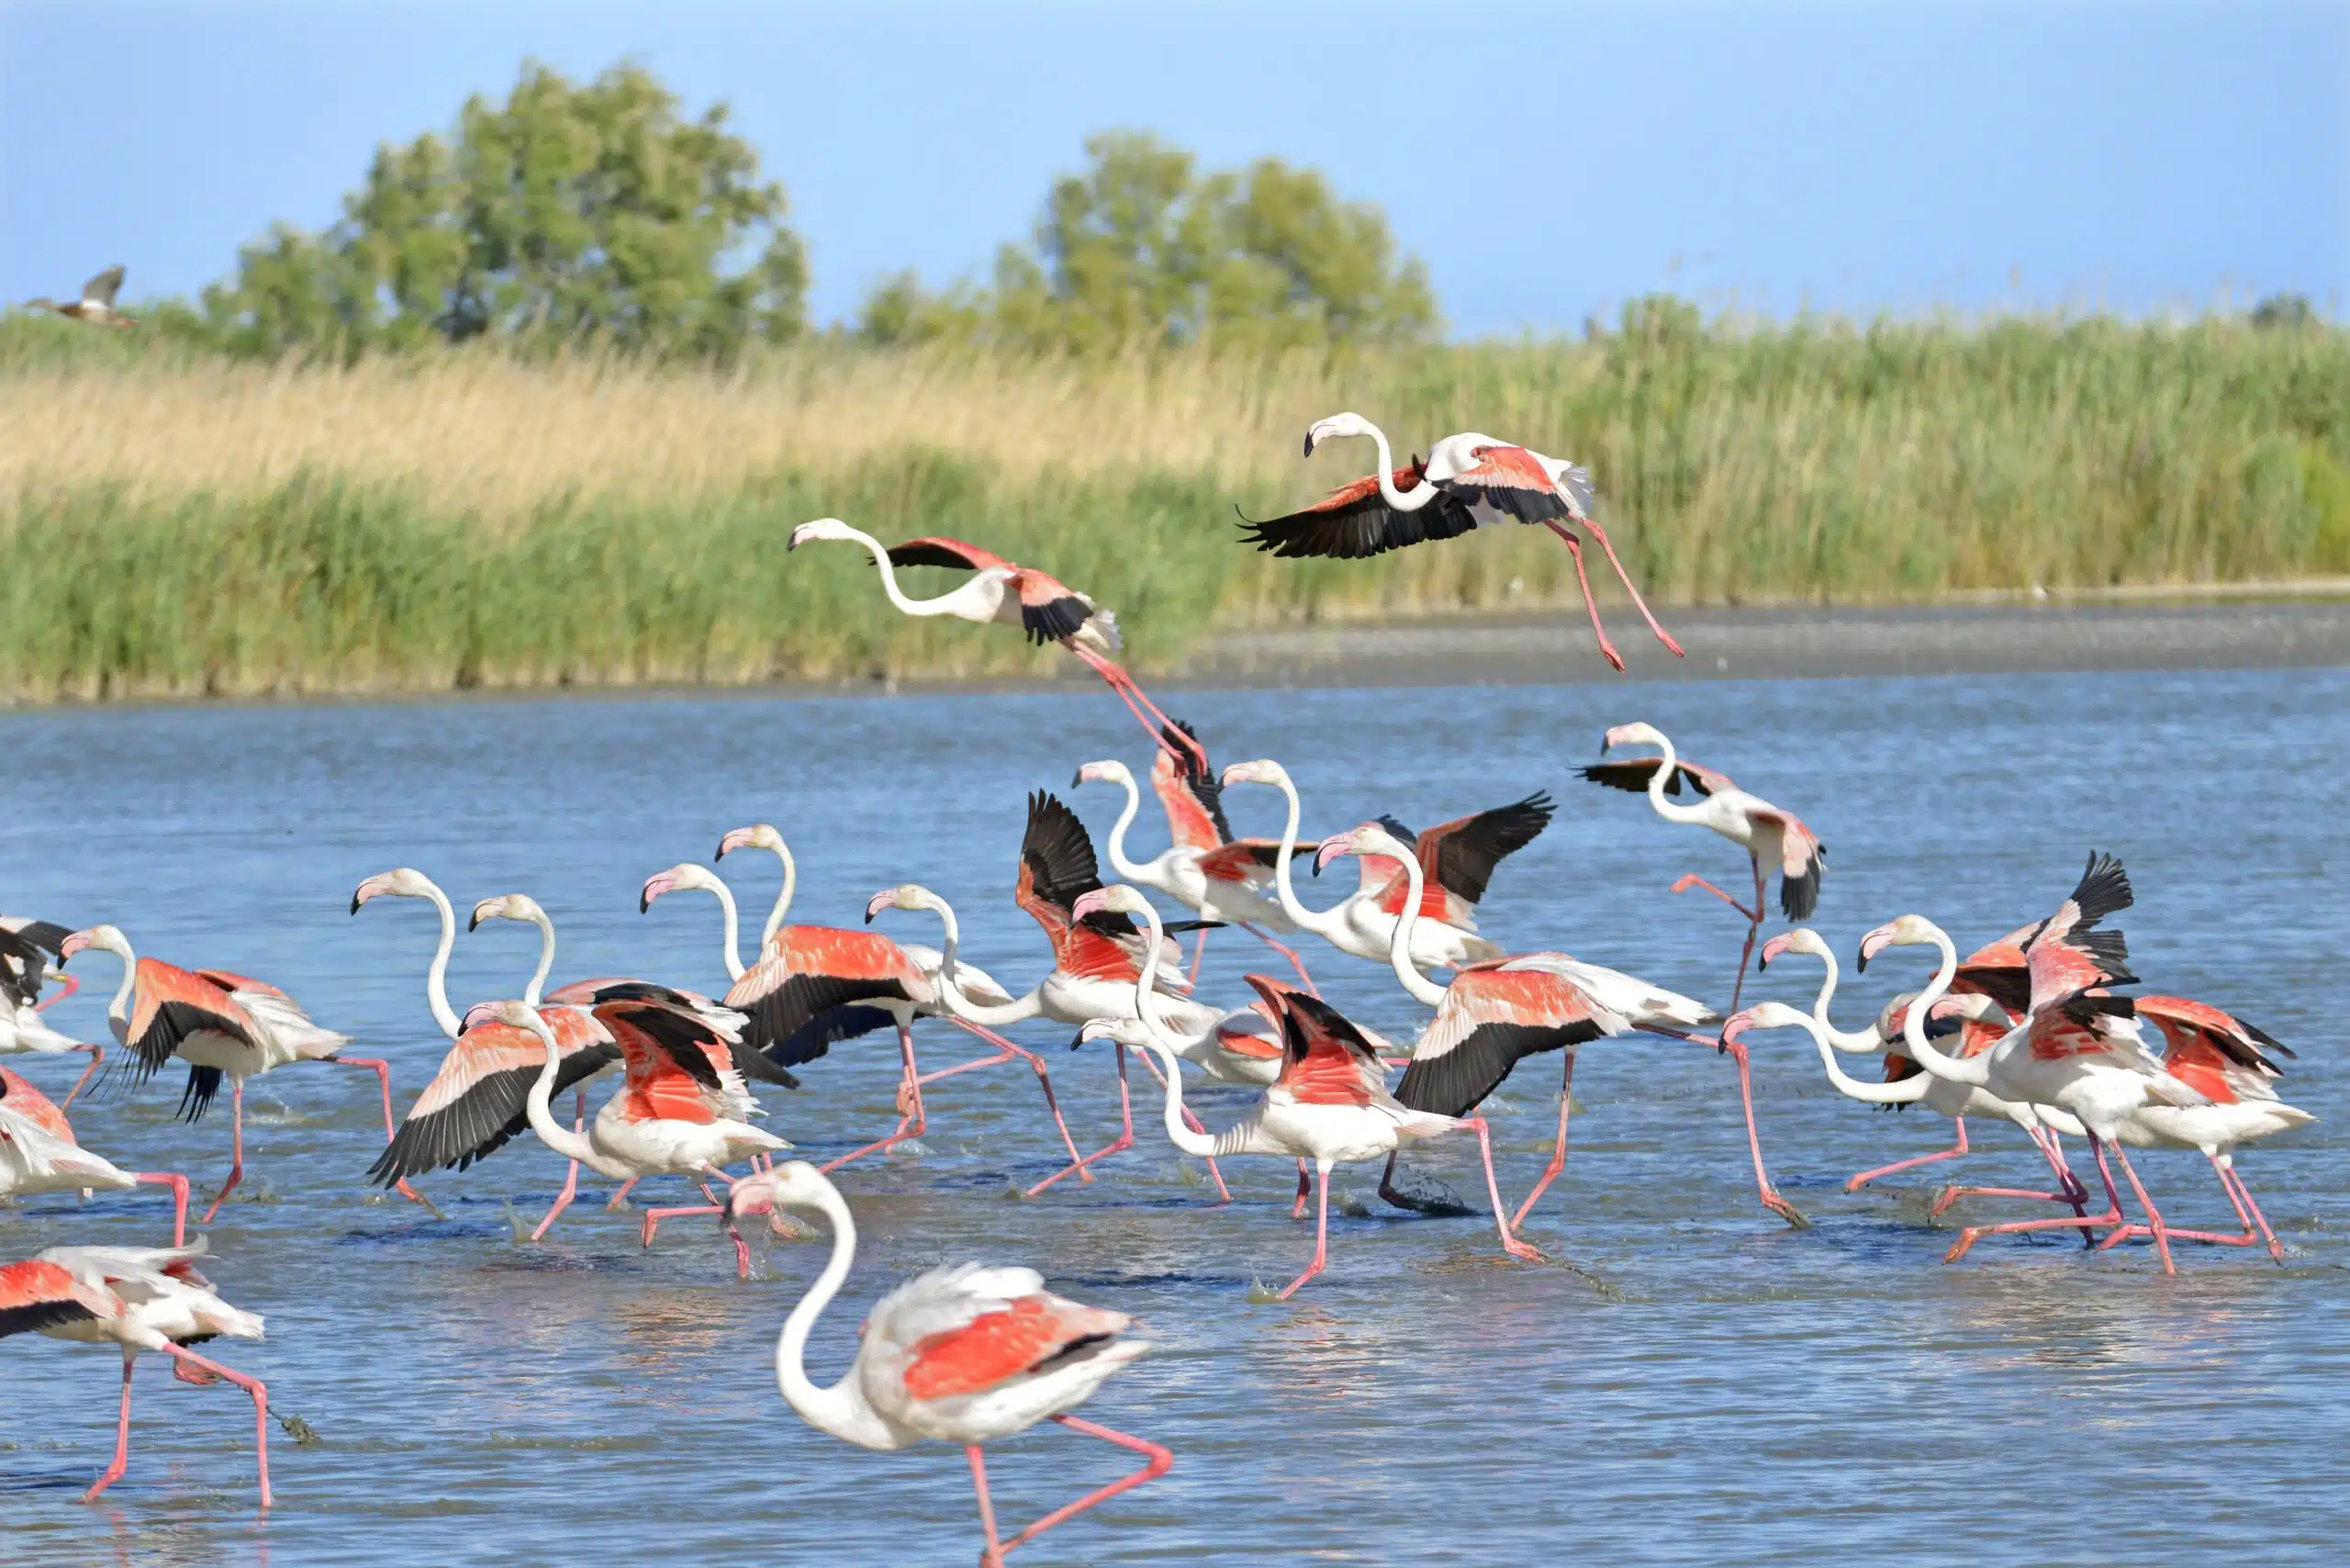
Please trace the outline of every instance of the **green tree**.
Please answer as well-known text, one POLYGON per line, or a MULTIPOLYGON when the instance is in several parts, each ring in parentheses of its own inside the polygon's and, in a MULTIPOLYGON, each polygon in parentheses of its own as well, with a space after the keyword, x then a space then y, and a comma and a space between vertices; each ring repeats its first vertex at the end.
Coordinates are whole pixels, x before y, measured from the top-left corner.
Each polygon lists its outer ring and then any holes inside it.
POLYGON ((1244 170, 1201 174, 1192 155, 1145 133, 1112 130, 1088 140, 1089 169, 1054 181, 1029 246, 1005 245, 998 253, 991 289, 947 297, 925 295, 909 274, 889 280, 869 297, 859 329, 869 339, 895 342, 966 330, 1035 347, 1091 353, 1144 343, 1191 343, 1267 348, 1424 340, 1438 330, 1438 314, 1421 263, 1400 256, 1384 218, 1374 206, 1340 202, 1323 175, 1268 157, 1244 170))
POLYGON ((723 103, 689 120, 677 98, 639 66, 617 65, 583 87, 545 66, 528 64, 502 106, 476 95, 464 105, 452 140, 431 134, 379 149, 362 188, 345 198, 341 221, 316 237, 281 226, 264 241, 241 251, 236 281, 206 290, 207 314, 232 345, 258 353, 297 347, 395 347, 487 336, 527 341, 601 340, 665 352, 722 356, 749 339, 787 340, 805 329, 806 261, 779 183, 759 181, 757 154, 729 129, 723 103))

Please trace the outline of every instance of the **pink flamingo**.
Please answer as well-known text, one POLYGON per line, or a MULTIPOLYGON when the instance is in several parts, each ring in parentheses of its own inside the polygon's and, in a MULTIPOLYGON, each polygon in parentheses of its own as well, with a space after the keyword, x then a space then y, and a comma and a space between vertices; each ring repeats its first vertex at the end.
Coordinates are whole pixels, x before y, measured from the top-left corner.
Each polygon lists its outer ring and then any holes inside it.
POLYGON ((169 1172, 129 1172, 81 1148, 63 1112, 26 1079, 0 1066, 0 1195, 100 1190, 126 1191, 146 1183, 171 1189, 175 1207, 173 1246, 184 1245, 189 1191, 185 1175, 169 1172))
POLYGON ((41 1015, 49 1007, 78 991, 79 980, 54 970, 61 959, 59 949, 69 929, 54 923, 27 917, 0 915, 0 1055, 89 1053, 90 1061, 64 1098, 67 1109, 103 1063, 105 1053, 102 1045, 75 1040, 53 1028, 41 1015), (61 988, 46 999, 39 994, 46 981, 54 977, 61 988))
POLYGON ((793 531, 788 550, 811 541, 839 541, 861 545, 874 557, 889 601, 902 613, 913 617, 949 616, 975 622, 1018 625, 1034 644, 1057 643, 1102 677, 1157 742, 1170 729, 1170 722, 1113 657, 1123 645, 1113 612, 1098 608, 1093 599, 1034 568, 1021 566, 976 545, 943 537, 917 538, 891 547, 836 519, 823 518, 802 524, 793 531), (926 566, 974 572, 975 577, 949 594, 918 601, 905 595, 896 580, 896 566, 926 566))
POLYGON ((983 1568, 1001 1568, 1004 1553, 1089 1508, 1168 1472, 1174 1460, 1166 1448, 1070 1416, 1109 1377, 1150 1349, 1147 1342, 1124 1337, 1133 1321, 1125 1314, 1083 1305, 1046 1292, 1041 1275, 1030 1269, 968 1264, 931 1271, 898 1287, 876 1305, 863 1325, 850 1372, 830 1387, 818 1387, 807 1376, 803 1354, 814 1323, 835 1295, 853 1264, 857 1231, 838 1190, 811 1165, 794 1159, 737 1183, 727 1200, 727 1219, 787 1207, 823 1217, 833 1231, 832 1253, 824 1269, 787 1318, 774 1353, 778 1383, 784 1400, 814 1428, 869 1450, 892 1451, 926 1439, 963 1444, 968 1457, 984 1534, 983 1568), (999 1537, 981 1446, 1046 1420, 1147 1457, 1146 1466, 1039 1518, 1007 1540, 999 1537))
POLYGON ((132 1372, 137 1354, 143 1350, 170 1355, 179 1380, 202 1386, 226 1380, 246 1390, 253 1399, 261 1507, 271 1506, 266 1440, 269 1416, 264 1384, 187 1349, 185 1345, 221 1336, 262 1339, 263 1318, 225 1303, 193 1265, 207 1250, 201 1238, 193 1246, 162 1249, 61 1247, 0 1268, 0 1337, 29 1331, 80 1343, 116 1344, 123 1356, 123 1378, 117 1441, 111 1463, 81 1500, 91 1503, 122 1475, 127 1466, 132 1372))
POLYGON ((1260 522, 1244 517, 1247 541, 1279 556, 1356 559, 1511 521, 1546 525, 1569 547, 1599 651, 1619 672, 1625 666, 1601 624, 1586 576, 1580 540, 1568 523, 1597 538, 1631 599, 1657 639, 1677 658, 1684 650, 1657 622, 1590 510, 1596 499, 1588 472, 1578 465, 1471 431, 1437 441, 1427 461, 1398 468, 1385 434, 1361 416, 1348 411, 1317 421, 1309 428, 1303 448, 1309 458, 1319 443, 1334 438, 1368 437, 1375 443, 1379 465, 1375 474, 1340 487, 1315 506, 1260 522))
MULTIPOLYGON (((1462 1117, 1483 1103, 1525 1057, 1561 1049, 1564 1060, 1557 1138, 1550 1162, 1511 1219, 1513 1226, 1521 1223, 1565 1165, 1574 1059, 1582 1044, 1640 1030, 1682 1039, 1718 1016, 1701 1003, 1630 976, 1551 951, 1492 958, 1462 967, 1440 988, 1426 979, 1410 957, 1412 929, 1424 901, 1420 859, 1382 826, 1371 823, 1322 844, 1318 864, 1348 855, 1389 857, 1402 865, 1409 892, 1391 941, 1390 962, 1397 980, 1416 1001, 1436 1010, 1395 1088, 1398 1100, 1413 1109, 1462 1117)), ((1762 1173, 1758 1144, 1755 1152, 1758 1186, 1765 1204, 1798 1225, 1807 1223, 1772 1189, 1762 1173)), ((1392 1189, 1393 1159, 1380 1184, 1382 1196, 1404 1206, 1418 1206, 1392 1189)))
POLYGON ((1725 773, 1678 759, 1672 741, 1647 722, 1636 722, 1609 729, 1603 739, 1602 755, 1621 745, 1652 745, 1661 756, 1605 762, 1580 769, 1586 780, 1633 792, 1645 792, 1656 812, 1667 820, 1706 826, 1748 851, 1753 870, 1754 902, 1751 910, 1702 877, 1690 873, 1673 885, 1675 893, 1693 886, 1703 887, 1750 920, 1740 958, 1731 1007, 1738 1007, 1749 960, 1765 914, 1766 863, 1781 872, 1781 905, 1787 919, 1807 920, 1815 912, 1826 856, 1818 837, 1796 816, 1738 788, 1725 773), (1679 794, 1684 782, 1702 801, 1685 807, 1667 801, 1679 794))
POLYGON ((134 1078, 143 1081, 175 1057, 188 1064, 189 1075, 181 1103, 182 1118, 193 1122, 209 1107, 224 1077, 232 1084, 232 1164, 226 1181, 201 1219, 207 1224, 242 1179, 241 1099, 246 1079, 295 1061, 324 1061, 373 1070, 378 1076, 387 1143, 393 1132, 387 1061, 340 1055, 351 1036, 322 1028, 288 995, 272 984, 222 969, 187 970, 152 958, 140 959, 118 927, 104 924, 67 935, 61 944, 61 963, 89 946, 110 952, 123 960, 123 980, 109 1004, 108 1019, 118 1041, 131 1054, 134 1078))

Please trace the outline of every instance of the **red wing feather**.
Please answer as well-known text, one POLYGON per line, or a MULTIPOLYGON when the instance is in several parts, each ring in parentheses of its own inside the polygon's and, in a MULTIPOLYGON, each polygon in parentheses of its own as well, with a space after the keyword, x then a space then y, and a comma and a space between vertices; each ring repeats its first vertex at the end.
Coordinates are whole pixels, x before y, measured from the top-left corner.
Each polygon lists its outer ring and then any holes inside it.
POLYGON ((961 570, 1015 569, 1009 561, 979 547, 950 538, 929 536, 906 541, 887 551, 892 566, 928 566, 961 570))
POLYGON ((902 1378, 908 1395, 924 1401, 971 1394, 1000 1385, 1047 1361, 1076 1342, 1099 1337, 1111 1315, 1061 1310, 1065 1304, 1046 1294, 1019 1297, 1002 1310, 982 1313, 963 1325, 929 1335, 911 1347, 911 1359, 902 1378))

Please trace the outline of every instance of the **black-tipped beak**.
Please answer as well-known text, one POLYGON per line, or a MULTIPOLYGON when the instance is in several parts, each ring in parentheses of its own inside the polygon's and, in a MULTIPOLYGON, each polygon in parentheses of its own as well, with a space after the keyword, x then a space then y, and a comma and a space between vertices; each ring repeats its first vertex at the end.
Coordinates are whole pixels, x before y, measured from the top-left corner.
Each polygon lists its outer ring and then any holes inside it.
POLYGON ((1856 968, 1859 972, 1865 972, 1869 960, 1869 956, 1863 947, 1859 954, 1856 968))
POLYGON ((469 919, 467 929, 469 933, 478 929, 482 918, 476 911, 469 919))
POLYGON ((650 895, 641 890, 640 897, 640 913, 642 914, 649 912, 650 895))
POLYGON ((876 913, 872 907, 868 905, 864 914, 864 923, 869 926, 874 921, 876 913))
POLYGON ((722 839, 713 857, 713 865, 722 862, 727 851, 725 843, 722 839))
POLYGON ((1310 457, 1315 448, 1315 441, 1310 430, 1304 440, 1302 456, 1310 457))
POLYGON ((1767 970, 1768 960, 1767 954, 1758 958, 1756 966, 1758 973, 1767 970))
POLYGON ((355 891, 351 901, 349 912, 352 915, 357 914, 362 907, 362 902, 355 891))
POLYGON ((1072 1037, 1069 1047, 1069 1050, 1073 1052, 1080 1048, 1083 1043, 1083 1036, 1081 1028, 1078 1035, 1072 1037))

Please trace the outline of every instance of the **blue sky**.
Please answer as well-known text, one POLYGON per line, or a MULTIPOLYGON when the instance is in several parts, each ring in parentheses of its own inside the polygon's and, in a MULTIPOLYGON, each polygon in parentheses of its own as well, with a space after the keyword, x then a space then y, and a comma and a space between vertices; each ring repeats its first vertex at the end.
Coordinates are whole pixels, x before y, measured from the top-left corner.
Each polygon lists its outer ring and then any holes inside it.
POLYGON ((2338 315, 2350 290, 2350 5, 1825 4, 1548 6, 699 4, 390 6, 365 0, 206 6, 14 0, 0 8, 0 298, 62 291, 112 261, 130 265, 130 295, 190 291, 231 269, 236 247, 280 218, 311 228, 331 221, 377 142, 447 127, 468 92, 503 93, 525 55, 584 75, 633 54, 698 107, 722 96, 789 196, 812 258, 817 318, 848 315, 876 279, 911 264, 936 282, 984 270, 999 241, 1025 234, 1049 177, 1080 162, 1085 135, 1113 125, 1149 128, 1221 164, 1269 152, 1326 169, 1345 194, 1383 205, 1406 248, 1427 259, 1450 323, 1462 335, 1560 329, 1655 287, 1765 312, 2067 305, 2147 311, 2297 289, 2338 315))

